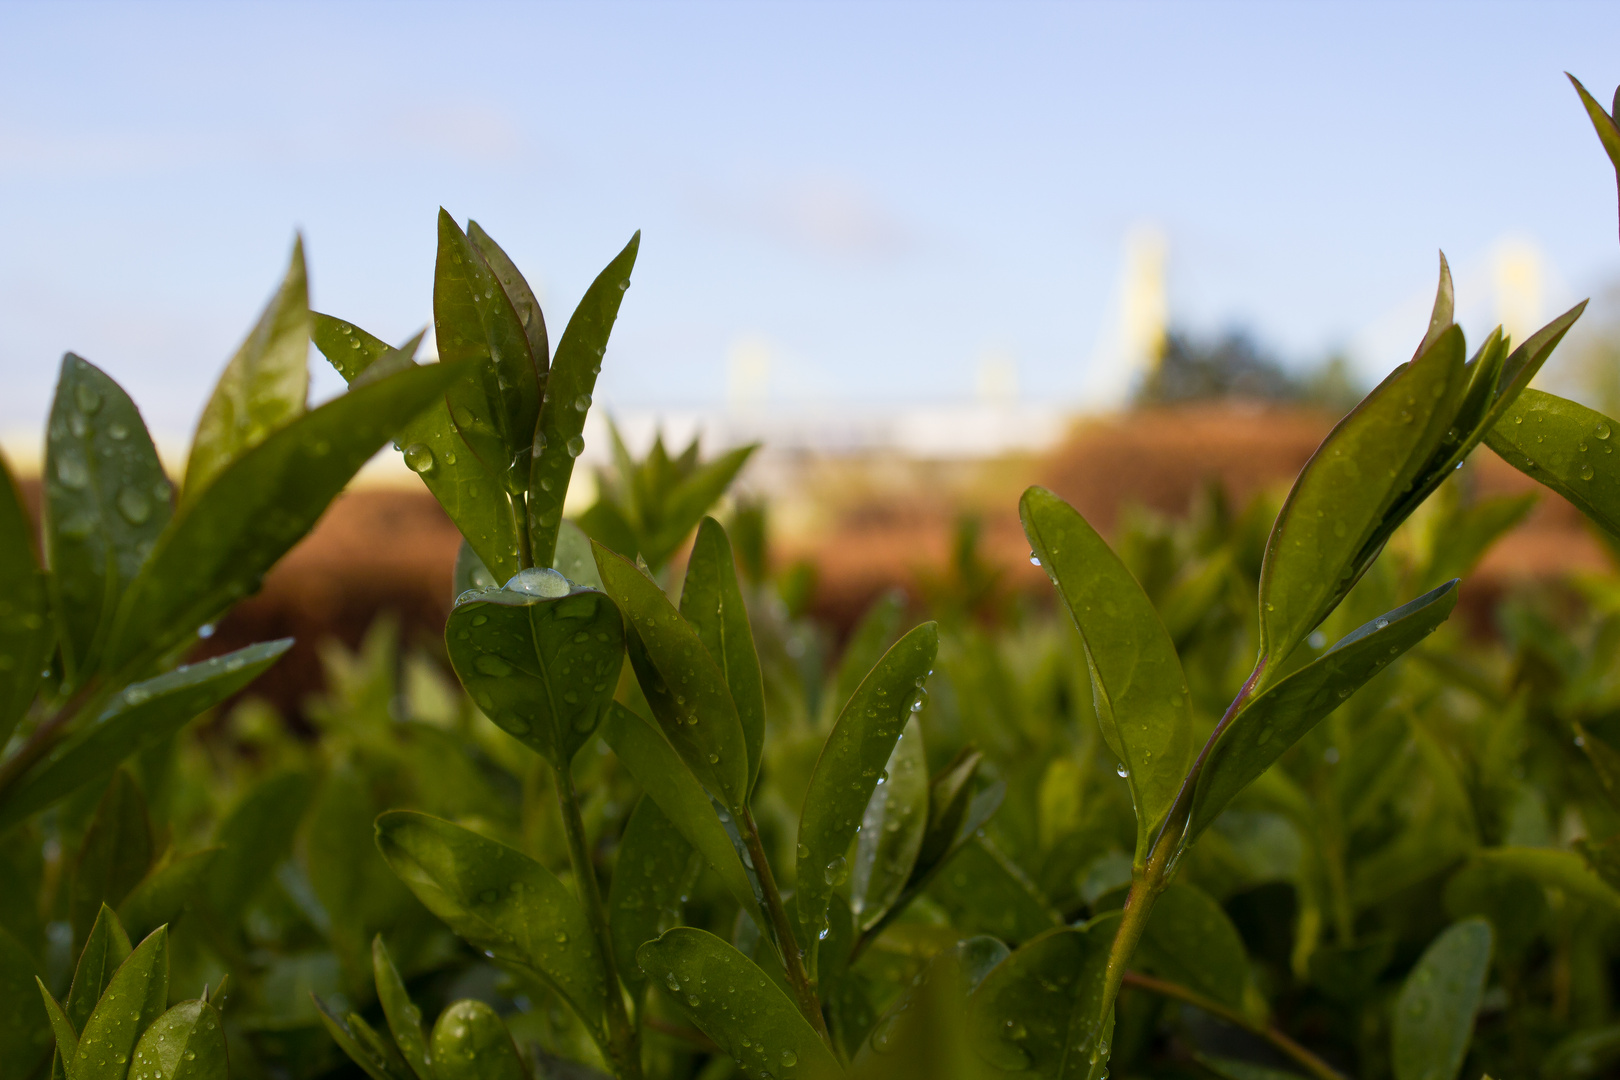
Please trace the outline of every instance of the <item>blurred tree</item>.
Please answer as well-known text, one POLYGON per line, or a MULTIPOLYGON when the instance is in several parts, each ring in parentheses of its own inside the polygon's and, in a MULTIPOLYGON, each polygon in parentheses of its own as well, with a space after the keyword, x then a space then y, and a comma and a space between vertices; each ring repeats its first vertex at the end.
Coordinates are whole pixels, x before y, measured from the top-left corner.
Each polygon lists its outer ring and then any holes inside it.
POLYGON ((1138 405, 1168 404, 1226 398, 1315 404, 1343 411, 1360 399, 1362 391, 1357 385, 1344 357, 1336 354, 1314 370, 1298 374, 1292 373, 1242 329, 1229 331, 1216 339, 1199 339, 1184 331, 1172 330, 1166 337, 1163 355, 1134 398, 1138 405))

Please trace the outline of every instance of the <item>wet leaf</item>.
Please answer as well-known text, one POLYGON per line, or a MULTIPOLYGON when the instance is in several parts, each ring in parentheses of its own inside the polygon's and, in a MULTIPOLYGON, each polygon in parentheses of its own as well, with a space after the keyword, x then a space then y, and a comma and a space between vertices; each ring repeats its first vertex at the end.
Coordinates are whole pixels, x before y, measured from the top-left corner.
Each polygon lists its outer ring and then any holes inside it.
POLYGON ((432 401, 460 373, 444 365, 404 371, 340 396, 287 425, 225 467, 218 481, 178 512, 122 601, 111 639, 106 667, 114 671, 137 670, 181 643, 239 599, 256 590, 265 572, 306 534, 340 490, 378 448, 432 401))
POLYGON ((145 798, 127 770, 118 769, 102 795, 80 848, 74 869, 70 905, 71 920, 77 940, 85 940, 103 905, 116 908, 135 885, 147 874, 153 855, 153 842, 145 798))
POLYGON ((837 1060, 784 991, 754 963, 722 939, 697 928, 677 927, 641 947, 636 959, 652 981, 679 1010, 736 1062, 746 1077, 757 1079, 790 1076, 798 1080, 834 1080, 843 1074, 837 1060))
POLYGON ((505 1025, 495 1011, 481 1001, 463 1000, 454 1003, 441 1013, 432 1033, 432 1053, 437 1080, 528 1080, 529 1074, 505 1025))
POLYGON ((647 978, 635 960, 639 947, 680 923, 684 905, 702 866, 701 857, 651 797, 640 798, 622 833, 607 903, 615 958, 623 983, 638 995, 647 978))
POLYGON ((583 452, 583 428, 606 347, 639 250, 640 231, 594 280, 570 318, 555 351, 541 412, 528 486, 528 526, 535 565, 552 565, 564 501, 576 458, 583 452))
POLYGON ((758 773, 765 734, 764 691, 761 669, 728 538, 718 522, 706 516, 701 523, 688 563, 680 603, 680 613, 696 632, 712 660, 720 668, 736 709, 747 750, 749 788, 753 785, 758 773))
POLYGON ((823 924, 829 895, 849 877, 848 854, 866 807, 901 734, 924 695, 938 649, 938 627, 930 621, 911 630, 886 652, 848 699, 821 751, 806 792, 797 835, 796 902, 801 926, 819 929, 823 924))
POLYGON ((76 1030, 81 1031, 114 974, 132 952, 132 945, 121 922, 110 907, 103 905, 82 945, 65 1008, 66 1017, 76 1030))
POLYGON ((224 1080, 228 1075, 228 1059, 223 1025, 216 1009, 206 1001, 198 999, 180 1003, 158 1017, 141 1037, 136 1046, 130 1069, 131 1076, 144 1080, 224 1080))
POLYGON ((965 1019, 971 995, 989 973, 1009 957, 1009 949, 997 939, 982 936, 967 939, 937 953, 872 1028, 852 1060, 850 1076, 862 1080, 977 1080, 1000 1074, 990 1070, 971 1046, 970 1024, 965 1019))
POLYGON ((219 848, 208 848, 184 855, 170 855, 137 883, 120 904, 118 909, 121 920, 135 937, 144 937, 161 925, 172 924, 191 907, 220 852, 219 848))
POLYGON ((1236 794, 1264 772, 1274 761, 1365 683, 1439 626, 1456 606, 1456 580, 1452 581, 1354 630, 1317 659, 1251 698, 1213 745, 1198 777, 1186 842, 1190 843, 1214 820, 1236 794))
POLYGON ((377 995, 398 1051, 419 1080, 437 1080, 430 1060, 427 1037, 422 1027, 420 1010, 412 1003, 381 935, 373 938, 372 957, 377 995))
POLYGON ((80 787, 103 780, 129 755, 162 742, 186 723, 247 685, 292 646, 289 638, 248 647, 133 684, 109 702, 94 722, 82 726, 40 761, 0 798, 0 831, 80 787))
POLYGON ((167 1003, 169 959, 166 929, 159 928, 141 942, 116 970, 81 1031, 73 1065, 69 1070, 75 1080, 124 1080, 138 1039, 148 1026, 164 1012, 167 1003))
POLYGON ((833 684, 832 706, 841 708, 891 645, 898 639, 907 604, 905 591, 898 589, 890 589, 879 595, 866 609, 852 631, 838 662, 833 684))
POLYGON ((345 1054, 373 1080, 411 1080, 409 1070, 394 1047, 357 1014, 351 1012, 344 1016, 339 1015, 330 1005, 311 992, 321 1023, 345 1054))
POLYGON ((1617 182, 1620 182, 1620 129, 1612 115, 1604 111, 1603 107, 1588 93, 1583 85, 1573 75, 1566 74, 1575 87, 1604 149, 1616 170, 1617 182))
POLYGON ((930 780, 928 802, 928 822, 915 864, 913 879, 934 867, 959 840, 962 824, 973 800, 973 780, 984 756, 972 746, 964 748, 930 780))
POLYGON ((457 675, 481 710, 501 728, 546 758, 556 769, 566 769, 579 749, 591 738, 615 690, 624 659, 624 626, 618 610, 603 592, 573 588, 556 570, 524 570, 513 583, 532 592, 493 588, 462 595, 452 611, 445 629, 446 650, 457 675))
POLYGON ((63 660, 69 684, 83 682, 94 671, 121 596, 136 576, 172 516, 172 490, 138 409, 120 386, 99 369, 71 353, 64 355, 47 430, 43 509, 46 563, 51 567, 63 660))
POLYGON ((62 1007, 49 992, 42 979, 35 978, 42 999, 42 1003, 49 1018, 51 1033, 55 1040, 57 1059, 53 1067, 53 1074, 65 1074, 65 1066, 61 1063, 73 1060, 77 1049, 78 1037, 76 1030, 67 1017, 62 1007))
POLYGON ((893 907, 911 877, 928 823, 929 780, 921 726, 915 715, 908 720, 883 772, 882 780, 869 799, 862 818, 850 880, 850 906, 860 930, 870 930, 893 907))
POLYGON ((741 814, 747 799, 749 765, 747 743, 737 711, 720 668, 715 664, 696 629, 682 617, 657 585, 631 563, 596 543, 592 546, 605 588, 625 617, 628 651, 639 683, 666 738, 704 787, 735 815, 741 814))
POLYGON ((1467 919, 1453 925, 1433 941, 1405 981, 1395 1005, 1392 1020, 1392 1062, 1396 1080, 1455 1080, 1467 1051, 1489 967, 1493 938, 1489 924, 1481 919, 1467 919))
POLYGON ((8 740, 33 698, 54 640, 46 578, 35 555, 31 523, 8 463, 0 454, 0 746, 8 740))
POLYGON ((564 520, 559 531, 554 567, 573 583, 604 591, 600 575, 596 566, 589 537, 574 521, 564 520))
POLYGON ((277 292, 222 373, 199 420, 187 464, 181 496, 182 507, 193 505, 221 476, 232 463, 304 414, 308 395, 308 353, 312 327, 308 305, 308 290, 302 240, 296 240, 289 268, 277 292))
POLYGON ((1251 979, 1249 960, 1241 936, 1221 906, 1205 892, 1190 885, 1173 883, 1155 901, 1148 925, 1136 954, 1136 962, 1148 971, 1195 990, 1238 1011, 1249 1012, 1246 995, 1251 979))
POLYGON ((344 380, 347 385, 394 349, 389 344, 355 325, 326 314, 311 311, 311 337, 316 347, 344 380))
POLYGON ((504 251, 475 221, 469 220, 467 234, 469 240, 496 278, 505 292, 522 326, 543 388, 549 370, 550 356, 546 327, 539 303, 527 281, 504 251))
POLYGON ((1026 942, 1063 921, 1028 876, 987 840, 967 833, 956 854, 938 871, 929 888, 929 896, 951 914, 954 925, 964 932, 989 933, 1011 942, 1026 942))
POLYGON ((1050 930, 1016 950, 987 975, 972 995, 969 1014, 976 1047, 987 1061, 1003 1070, 1029 1073, 1044 1080, 1099 1080, 1107 1070, 1113 1026, 1112 1004, 1103 1002, 1104 971, 1118 916, 1110 914, 1085 927, 1064 927, 1050 930))
POLYGON ((408 811, 390 811, 377 819, 377 844, 390 866, 425 906, 476 948, 544 979, 571 1005, 599 1043, 605 1043, 604 1014, 605 992, 602 958, 586 917, 573 895, 545 867, 517 851, 439 818, 408 811))
POLYGON ((453 572, 452 601, 469 591, 499 588, 504 582, 498 581, 465 537, 460 544, 453 572))
POLYGON ((1620 535, 1620 459, 1613 453, 1615 422, 1604 415, 1572 401, 1534 389, 1526 389, 1508 409, 1486 438, 1487 445, 1508 463, 1564 497, 1611 535, 1620 535))
POLYGON ((1190 698, 1175 648, 1152 603, 1122 562, 1077 511, 1046 489, 1030 487, 1019 502, 1025 534, 1080 633, 1091 679, 1094 702, 1105 740, 1126 768, 1137 817, 1136 862, 1141 865, 1179 790, 1194 751, 1190 698))

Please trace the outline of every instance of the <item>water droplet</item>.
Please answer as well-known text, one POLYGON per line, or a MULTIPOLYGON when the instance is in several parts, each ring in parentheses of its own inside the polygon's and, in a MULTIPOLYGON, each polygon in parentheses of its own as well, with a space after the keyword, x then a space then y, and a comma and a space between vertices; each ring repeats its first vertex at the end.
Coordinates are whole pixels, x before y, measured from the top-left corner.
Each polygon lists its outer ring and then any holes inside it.
POLYGON ((801 843, 797 845, 797 854, 798 858, 809 858, 810 852, 806 844, 801 843))
POLYGON ((848 867, 847 860, 842 856, 838 856, 828 862, 824 870, 824 880, 827 885, 835 887, 842 884, 848 878, 848 867))
POLYGON ((554 934, 554 939, 557 944, 566 944, 569 940, 569 936, 566 931, 559 930, 554 934))
POLYGON ((582 454, 585 446, 583 438, 578 435, 568 440, 565 448, 568 454, 572 458, 577 458, 582 454))
POLYGON ((404 460, 407 467, 418 474, 425 474, 432 470, 435 463, 431 449, 426 444, 418 442, 411 445, 404 450, 404 460))
POLYGON ((783 1050, 781 1056, 781 1062, 784 1067, 791 1067, 797 1064, 797 1055, 791 1050, 783 1050))
POLYGON ((107 429, 109 436, 116 441, 122 441, 128 438, 129 432, 128 427, 121 423, 117 422, 113 422, 107 429))
POLYGON ((118 494, 116 504, 120 514, 133 525, 141 525, 149 519, 151 511, 151 504, 145 494, 136 488, 125 487, 118 494))
POLYGON ((1042 564, 1041 560, 1035 551, 1032 549, 1029 554, 1029 561, 1031 565, 1037 566, 1041 566, 1042 564))
POLYGON ((568 595, 571 589, 569 582, 560 572, 550 568, 530 567, 520 571, 507 581, 504 587, 507 591, 545 598, 555 598, 568 595))
POLYGON ((1119 777, 1124 778, 1129 777, 1129 770, 1125 763, 1121 762, 1116 765, 1116 772, 1119 777))
POLYGON ((485 654, 477 657, 474 662, 474 667, 481 673, 498 678, 512 675, 513 669, 509 664, 497 657, 485 654))
POLYGON ((99 393, 89 385, 80 382, 75 388, 74 397, 79 410, 87 415, 93 415, 98 411, 102 403, 99 393))
POLYGON ((77 456, 65 456, 57 463, 57 472, 58 478, 63 485, 73 490, 81 490, 87 486, 89 481, 89 474, 85 462, 77 456))
POLYGON ((1611 434, 1611 429, 1609 424, 1605 423, 1601 423, 1596 426, 1595 433, 1596 438, 1600 440, 1607 440, 1611 434))
POLYGON ((1387 628, 1389 625, 1388 619, 1381 617, 1374 622, 1375 629, 1380 630, 1387 628))
POLYGON ((708 761, 712 764, 719 764, 720 756, 716 753, 711 752, 708 756, 708 761))
POLYGON ((540 485, 539 485, 542 491, 549 492, 553 490, 554 486, 554 481, 549 477, 541 478, 540 485))
POLYGON ((1586 464, 1580 468, 1579 473, 1580 478, 1584 480, 1591 480, 1595 474, 1592 465, 1586 464))
POLYGON ((588 410, 592 402, 591 395, 582 393, 575 398, 574 405, 576 411, 583 413, 588 410))
POLYGON ((214 635, 216 627, 210 623, 206 623, 197 628, 197 638, 206 639, 210 638, 214 635))

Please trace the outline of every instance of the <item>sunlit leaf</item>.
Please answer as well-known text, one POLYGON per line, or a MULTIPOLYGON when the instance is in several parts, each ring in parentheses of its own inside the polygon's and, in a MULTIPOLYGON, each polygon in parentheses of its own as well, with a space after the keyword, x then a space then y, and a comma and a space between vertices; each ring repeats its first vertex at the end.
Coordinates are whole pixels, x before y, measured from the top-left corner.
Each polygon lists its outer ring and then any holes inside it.
POLYGON ((1611 535, 1620 536, 1620 459, 1614 456, 1614 420, 1572 401, 1534 389, 1526 389, 1506 411, 1486 439, 1487 445, 1507 462, 1568 500, 1611 535))
POLYGON ((737 712, 747 750, 749 787, 757 777, 765 734, 764 691, 760 665, 728 538, 714 518, 703 518, 689 559, 680 602, 680 612, 697 634, 715 664, 720 668, 737 712))
POLYGON ((1575 87, 1604 148, 1616 171, 1617 182, 1620 182, 1620 129, 1613 115, 1607 113, 1574 76, 1566 73, 1575 87))
POLYGON ((469 240, 496 278, 505 292, 524 330, 537 371, 543 388, 550 364, 550 355, 545 322, 538 300, 524 277, 506 253, 482 228, 476 221, 469 220, 467 234, 469 240))
POLYGON ((1489 967, 1493 938, 1489 924, 1481 919, 1469 919, 1452 925, 1430 945, 1406 980, 1395 1003, 1392 1019, 1392 1062, 1396 1080, 1455 1080, 1467 1051, 1489 967))
POLYGON ((603 589, 601 578, 594 560, 590 540, 586 533, 572 521, 566 519, 560 528, 553 566, 573 583, 600 590, 603 589))

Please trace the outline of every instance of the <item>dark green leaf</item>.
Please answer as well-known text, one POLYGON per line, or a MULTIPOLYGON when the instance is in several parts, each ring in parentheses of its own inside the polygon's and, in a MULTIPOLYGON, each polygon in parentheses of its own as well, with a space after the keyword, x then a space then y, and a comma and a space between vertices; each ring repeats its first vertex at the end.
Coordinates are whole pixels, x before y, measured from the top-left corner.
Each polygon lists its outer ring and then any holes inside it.
POLYGON ((707 517, 702 520, 688 563, 680 603, 680 613, 696 632, 710 656, 722 672, 740 721, 747 750, 749 788, 757 778, 764 739, 764 690, 761 669, 728 538, 719 523, 707 517))
POLYGON ((977 1047, 982 1057, 1003 1070, 1029 1073, 1044 1080, 1098 1080, 1107 1071, 1113 1022, 1112 1004, 1103 1002, 1104 970, 1118 917, 1110 914, 1084 927, 1056 928, 1025 944, 990 972, 971 997, 970 1016, 977 1047))
POLYGON ((52 571, 63 659, 69 682, 83 682, 95 666, 120 599, 170 520, 172 491, 137 407, 117 383, 95 367, 71 353, 64 355, 47 431, 43 508, 46 560, 52 571))
POLYGON ((661 566, 674 554, 701 519, 714 507, 758 445, 752 444, 731 451, 705 464, 681 481, 664 498, 660 523, 644 537, 642 553, 652 566, 661 566))
POLYGON ((160 928, 141 942, 116 970, 81 1031, 73 1065, 68 1071, 74 1080, 124 1080, 136 1043, 143 1031, 166 1010, 168 991, 168 950, 166 929, 160 928))
POLYGON ((420 1011, 411 1001, 381 935, 373 938, 372 949, 373 967, 377 994, 397 1049, 419 1080, 437 1080, 429 1057, 427 1037, 422 1028, 420 1011))
POLYGON ((0 1062, 19 1068, 24 1076, 50 1052, 52 1036, 51 1021, 41 1001, 38 978, 41 973, 27 950, 14 938, 6 927, 0 925, 0 1062))
POLYGON ((415 812, 390 811, 377 819, 377 844, 388 863, 424 905, 476 948, 491 952, 497 960, 522 968, 546 980, 583 1020, 599 1044, 605 1042, 604 1013, 606 987, 601 956, 587 918, 572 894, 543 866, 519 852, 446 821, 415 812))
POLYGON ((1527 388, 1507 410, 1485 439, 1488 446, 1511 465, 1566 498, 1611 535, 1620 535, 1620 459, 1614 458, 1614 422, 1602 414, 1561 397, 1527 388))
POLYGON ((1228 1058, 1214 1057, 1203 1054, 1195 1054, 1196 1060, 1207 1069, 1225 1080, 1299 1080, 1299 1074, 1228 1058))
POLYGON ((768 1077, 792 1076, 798 1080, 835 1080, 843 1074, 837 1060, 785 992, 754 963, 722 939, 696 928, 677 927, 641 947, 636 958, 653 982, 667 990, 667 999, 738 1064, 745 1076, 759 1080, 768 1077))
POLYGON ((454 1003, 442 1012, 432 1032, 433 1061, 437 1080, 528 1080, 529 1074, 504 1023, 488 1005, 476 1000, 463 1000, 454 1003))
POLYGON ((921 701, 938 649, 938 627, 930 621, 913 629, 885 653, 846 703, 820 753, 806 793, 798 827, 796 895, 800 924, 809 930, 821 928, 829 895, 849 877, 848 854, 865 808, 907 722, 921 701))
POLYGON ((733 814, 740 815, 747 803, 749 759, 747 741, 723 674, 709 654, 697 630, 680 615, 659 587, 634 565, 600 545, 592 545, 605 588, 625 616, 630 657, 640 685, 666 737, 696 777, 733 814))
POLYGON ((1454 1080, 1460 1070, 1469 1042, 1489 967, 1493 938, 1489 924, 1481 919, 1468 919, 1452 925, 1430 945, 1404 983, 1395 1005, 1392 1021, 1392 1062, 1396 1080, 1454 1080))
POLYGON ((935 874, 928 894, 952 916, 954 924, 964 932, 989 933, 1012 942, 1028 941, 1063 921, 1026 874, 985 839, 967 834, 956 853, 935 874))
POLYGON ((1096 711, 1107 744, 1126 768, 1137 816, 1136 863, 1143 864, 1148 848, 1175 799, 1194 752, 1190 698, 1176 650, 1150 599, 1111 549, 1076 510, 1045 489, 1031 487, 1019 502, 1026 536, 1079 631, 1091 677, 1096 711))
POLYGON ((292 849, 293 840, 314 792, 314 784, 310 774, 296 768, 271 773, 254 784, 221 821, 213 837, 219 850, 208 873, 204 890, 210 909, 228 921, 234 921, 292 849))
POLYGON ((1584 901, 1611 915, 1620 915, 1620 892, 1610 886, 1576 853, 1549 848, 1502 847, 1480 850, 1473 855, 1474 862, 1526 876, 1546 886, 1562 890, 1567 897, 1584 901))
POLYGON ((393 350, 389 344, 355 325, 325 314, 311 311, 311 337, 316 347, 346 382, 351 383, 374 363, 393 350))
POLYGON ((295 244, 291 261, 283 282, 254 327, 225 368, 199 420, 187 464, 181 498, 182 508, 192 505, 223 475, 228 466, 304 414, 308 402, 308 354, 311 332, 307 281, 301 237, 295 244))
POLYGON ((103 905, 116 908, 149 871, 153 855, 153 841, 145 798, 127 770, 118 769, 103 794, 80 849, 73 876, 70 912, 76 940, 85 940, 103 905))
POLYGON ((1610 1075, 1614 1063, 1620 1059, 1620 1024, 1611 1024, 1600 1027, 1576 1032, 1562 1039, 1547 1052, 1540 1064, 1540 1075, 1547 1080, 1584 1080, 1588 1077, 1610 1075))
POLYGON ((317 1007, 320 1020, 338 1046, 373 1080, 411 1080, 408 1068, 398 1054, 397 1050, 355 1013, 341 1016, 311 991, 310 995, 317 1007))
POLYGON ((1566 73, 1575 87, 1604 148, 1616 171, 1617 182, 1620 182, 1620 128, 1611 114, 1605 112, 1600 103, 1595 100, 1575 77, 1566 73))
MULTIPOLYGON (((1335 427, 1300 472, 1268 539, 1260 583, 1261 687, 1274 680, 1297 645, 1334 608, 1372 562, 1388 536, 1414 506, 1407 498, 1433 479, 1429 474, 1467 388, 1462 331, 1454 326, 1435 336, 1432 328, 1417 356, 1394 372, 1335 427)), ((1442 293, 1450 286, 1443 277, 1442 293)))
POLYGON ((506 294, 524 330, 542 387, 544 386, 550 363, 550 354, 545 323, 539 303, 527 281, 504 251, 475 221, 469 220, 467 234, 469 240, 499 282, 506 294))
POLYGON ((992 937, 969 938, 937 953, 876 1023, 856 1054, 849 1075, 860 1080, 977 1080, 1003 1074, 986 1066, 972 1046, 970 1026, 966 1019, 971 995, 989 973, 1009 957, 1008 947, 992 937))
POLYGON ((242 597, 254 591, 269 568, 309 530, 334 497, 380 445, 426 407, 460 373, 447 365, 408 370, 343 395, 280 429, 227 466, 216 483, 179 511, 124 598, 109 647, 108 667, 118 670, 143 668, 149 659, 167 652, 242 597))
POLYGON ((700 856, 650 796, 642 796, 626 825, 619 844, 607 905, 615 957, 624 984, 637 994, 647 979, 635 959, 639 947, 680 922, 685 901, 695 883, 702 864, 700 856))
POLYGON ((1538 330, 1517 347, 1504 362, 1497 390, 1490 407, 1480 425, 1477 438, 1484 438, 1500 420, 1505 411, 1514 403, 1565 335, 1584 312, 1587 302, 1582 301, 1538 330))
POLYGON ((1206 761, 1198 775, 1187 838, 1189 844, 1218 816, 1230 800, 1364 683, 1429 634, 1447 618, 1458 600, 1454 580, 1356 629, 1315 660, 1249 700, 1210 749, 1206 761))
POLYGON ((23 776, 5 795, 0 805, 0 831, 84 785, 102 781, 129 755, 163 741, 192 719, 232 695, 253 680, 291 647, 291 638, 254 645, 131 685, 106 705, 98 718, 71 735, 23 776))
POLYGON ((615 690, 624 659, 624 626, 618 610, 604 594, 590 589, 575 589, 555 570, 529 568, 513 579, 514 589, 490 589, 462 595, 452 611, 445 629, 446 648, 456 673, 481 710, 500 727, 545 757, 555 768, 566 769, 579 749, 591 738, 615 690))
POLYGON ((120 918, 134 936, 143 937, 159 926, 172 923, 189 909, 208 877, 214 860, 221 853, 219 848, 209 848, 181 856, 170 855, 132 889, 119 906, 120 918))
POLYGON ((224 1029, 217 1010, 206 1001, 198 999, 180 1003, 158 1017, 139 1039, 130 1066, 131 1075, 142 1080, 224 1080, 228 1075, 228 1061, 224 1029))
POLYGON ((928 822, 915 865, 915 874, 925 872, 938 863, 959 837, 960 827, 973 797, 972 781, 984 757, 975 747, 964 748, 931 779, 928 800, 928 822))
POLYGON ((35 981, 38 987, 56 1045, 58 1061, 53 1072, 66 1072, 62 1062, 69 1062, 74 1059, 78 1042, 78 1035, 62 1007, 50 993, 42 979, 36 977, 35 981))
POLYGON ((929 778, 921 726, 915 715, 908 720, 884 770, 882 779, 865 806, 851 874, 850 906, 859 929, 868 930, 876 925, 897 901, 912 874, 928 823, 929 778))
POLYGON ((832 706, 841 709, 885 652, 898 638, 907 603, 905 591, 898 589, 890 589, 881 594, 866 608, 851 634, 838 663, 833 685, 832 706))
POLYGON ((1146 930, 1136 953, 1137 962, 1147 970, 1195 990, 1238 1011, 1249 1011, 1246 996, 1250 983, 1249 961, 1242 938, 1221 906, 1205 892, 1190 885, 1176 883, 1169 886, 1155 901, 1146 930))
POLYGON ((463 442, 509 493, 521 492, 527 482, 541 399, 539 370, 518 312, 491 269, 448 213, 441 208, 438 218, 438 248, 434 285, 434 327, 441 363, 466 366, 476 373, 447 392, 451 418, 463 442))
POLYGON ((568 322, 556 350, 541 411, 528 489, 529 527, 531 548, 536 565, 547 566, 553 563, 557 532, 575 460, 583 450, 583 427, 607 344, 639 249, 639 230, 615 259, 595 278, 568 322))
POLYGON ((103 905, 81 949, 65 1008, 67 1018, 77 1031, 82 1029, 115 973, 132 952, 131 942, 121 922, 111 908, 103 905))
POLYGON ((30 519, 4 455, 0 455, 0 746, 7 742, 32 700, 54 640, 46 578, 35 555, 30 519))

